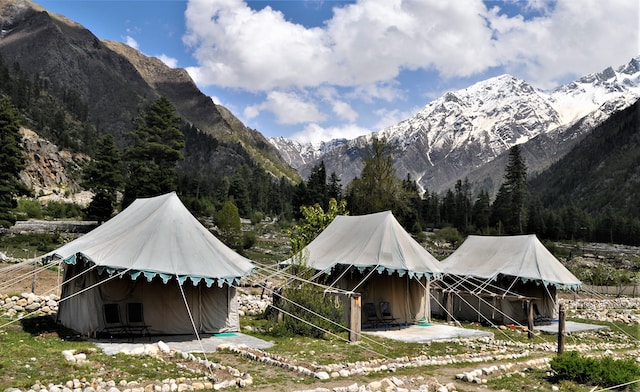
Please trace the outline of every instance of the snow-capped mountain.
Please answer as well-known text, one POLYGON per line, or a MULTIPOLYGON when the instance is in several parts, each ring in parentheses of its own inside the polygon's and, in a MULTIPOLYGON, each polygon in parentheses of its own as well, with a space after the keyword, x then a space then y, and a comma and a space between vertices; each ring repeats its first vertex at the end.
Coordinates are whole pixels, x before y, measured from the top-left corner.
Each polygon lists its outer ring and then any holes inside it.
POLYGON ((269 140, 278 150, 283 159, 293 167, 298 169, 308 164, 312 164, 316 162, 326 153, 343 145, 348 143, 349 139, 333 139, 327 142, 313 143, 301 143, 297 141, 283 137, 269 138, 269 140))
POLYGON ((629 106, 640 98, 640 56, 615 70, 610 67, 601 72, 588 75, 550 91, 542 91, 511 75, 503 75, 482 81, 461 90, 449 92, 428 104, 412 117, 386 129, 351 140, 332 141, 318 145, 302 144, 283 138, 270 139, 271 143, 279 149, 283 157, 306 178, 313 166, 323 160, 328 173, 335 172, 346 185, 362 170, 361 151, 374 134, 396 144, 399 150, 394 157, 397 177, 404 178, 409 173, 422 188, 438 192, 451 188, 457 180, 467 177, 472 182, 493 191, 501 182, 505 165, 488 165, 516 144, 522 145, 530 172, 542 170, 565 154, 584 135, 615 112, 629 106))

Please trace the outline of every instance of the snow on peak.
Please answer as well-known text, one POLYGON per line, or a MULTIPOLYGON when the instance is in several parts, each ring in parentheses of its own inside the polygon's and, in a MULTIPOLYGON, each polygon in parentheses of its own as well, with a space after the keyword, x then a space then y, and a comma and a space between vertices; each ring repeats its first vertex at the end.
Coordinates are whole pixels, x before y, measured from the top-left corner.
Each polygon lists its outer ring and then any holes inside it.
POLYGON ((559 87, 551 92, 549 99, 551 103, 560 115, 562 122, 566 124, 575 121, 596 110, 606 103, 622 99, 630 103, 640 98, 640 57, 635 57, 627 64, 622 66, 615 70, 609 67, 600 72, 589 74, 575 81, 559 87))

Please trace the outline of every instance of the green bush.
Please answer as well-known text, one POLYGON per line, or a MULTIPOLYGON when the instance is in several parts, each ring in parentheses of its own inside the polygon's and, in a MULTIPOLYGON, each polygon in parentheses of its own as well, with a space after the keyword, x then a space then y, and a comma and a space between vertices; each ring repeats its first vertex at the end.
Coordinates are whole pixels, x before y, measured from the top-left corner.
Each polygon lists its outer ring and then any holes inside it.
POLYGON ((242 232, 240 243, 241 249, 245 250, 249 249, 255 244, 257 240, 257 236, 255 233, 251 232, 242 232))
POLYGON ((78 205, 74 203, 69 203, 58 201, 50 201, 46 206, 44 210, 46 215, 52 218, 58 219, 69 218, 77 218, 81 219, 84 215, 82 208, 78 205))
POLYGON ((433 237, 435 241, 436 240, 444 241, 450 243, 455 247, 461 244, 463 240, 463 237, 456 228, 452 227, 444 227, 436 232, 433 237))
MULTIPOLYGON (((569 351, 555 357, 550 364, 552 369, 555 373, 555 377, 558 381, 567 380, 588 385, 597 385, 601 387, 611 387, 621 385, 635 380, 640 379, 640 366, 632 360, 626 359, 614 359, 610 357, 596 358, 583 357, 577 352, 573 351, 569 351)), ((630 389, 635 387, 629 386, 630 389)))
POLYGON ((259 211, 254 211, 250 216, 250 220, 253 225, 255 225, 263 221, 264 219, 264 213, 263 213, 259 211))
POLYGON ((283 290, 281 296, 274 294, 274 305, 283 310, 283 315, 280 321, 275 318, 271 318, 271 332, 277 336, 289 336, 298 335, 322 339, 327 331, 335 333, 345 331, 338 325, 342 325, 342 304, 337 297, 325 294, 322 289, 311 284, 303 284, 295 287, 288 286, 283 290), (314 313, 322 316, 317 316, 314 313))
POLYGON ((27 219, 28 218, 42 219, 43 215, 42 207, 39 201, 32 199, 21 198, 17 200, 17 206, 16 211, 21 215, 26 215, 27 219))

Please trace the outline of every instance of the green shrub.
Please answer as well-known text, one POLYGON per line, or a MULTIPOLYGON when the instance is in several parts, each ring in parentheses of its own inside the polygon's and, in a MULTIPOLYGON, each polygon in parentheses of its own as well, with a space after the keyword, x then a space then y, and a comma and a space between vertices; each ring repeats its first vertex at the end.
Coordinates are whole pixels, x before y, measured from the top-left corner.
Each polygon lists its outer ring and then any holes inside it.
POLYGON ((251 232, 242 232, 241 238, 240 241, 240 245, 243 250, 249 249, 255 244, 257 240, 257 236, 255 233, 251 232))
POLYGON ((551 362, 551 368, 555 373, 555 377, 558 381, 567 380, 589 385, 597 385, 601 387, 611 387, 621 385, 635 380, 640 379, 640 366, 631 360, 625 359, 614 359, 610 357, 596 358, 583 357, 577 352, 573 351, 569 351, 555 357, 551 362))
POLYGON ((303 284, 295 287, 289 286, 282 290, 281 298, 274 293, 274 305, 283 310, 282 320, 271 318, 271 332, 277 336, 290 336, 297 335, 323 339, 326 331, 337 333, 345 329, 335 324, 342 325, 342 304, 337 297, 325 294, 322 289, 311 284, 303 284), (322 316, 317 316, 314 313, 322 316))
POLYGON ((254 211, 250 216, 250 220, 253 225, 255 225, 263 221, 264 219, 264 213, 263 213, 259 211, 254 211))
POLYGON ((46 206, 44 210, 46 215, 52 218, 60 219, 65 218, 82 218, 84 214, 81 207, 74 203, 69 203, 58 201, 50 201, 46 206))
POLYGON ((32 199, 21 198, 17 200, 17 206, 16 211, 21 215, 26 215, 27 219, 28 218, 42 219, 43 215, 42 207, 39 201, 32 199))
POLYGON ((444 227, 436 232, 433 237, 435 241, 436 240, 444 241, 452 244, 454 248, 462 243, 463 237, 456 228, 452 227, 444 227))

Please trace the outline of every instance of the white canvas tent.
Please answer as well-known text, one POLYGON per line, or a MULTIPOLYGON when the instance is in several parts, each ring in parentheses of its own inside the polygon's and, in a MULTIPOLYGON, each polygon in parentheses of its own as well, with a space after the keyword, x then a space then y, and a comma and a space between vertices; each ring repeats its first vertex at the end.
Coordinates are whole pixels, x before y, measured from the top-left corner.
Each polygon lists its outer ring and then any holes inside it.
POLYGON ((286 264, 301 262, 324 273, 325 281, 342 290, 362 293, 362 303, 372 302, 377 306, 382 300, 390 303, 393 316, 403 323, 430 318, 429 281, 432 276, 439 276, 442 271, 439 262, 405 231, 390 211, 360 216, 339 216, 295 257, 284 262, 286 264))
POLYGON ((85 235, 45 255, 43 259, 62 258, 65 263, 65 276, 58 316, 60 323, 85 335, 96 335, 105 328, 103 304, 118 304, 121 310, 130 302, 143 304, 144 322, 149 325, 152 333, 163 334, 188 334, 194 332, 194 327, 200 334, 239 330, 239 322, 236 292, 233 284, 253 270, 253 264, 223 244, 188 211, 173 191, 160 196, 135 200, 130 206, 108 221, 85 235))
POLYGON ((527 320, 529 302, 534 309, 534 317, 540 320, 557 318, 556 289, 578 289, 582 283, 548 251, 535 235, 499 236, 473 236, 468 237, 460 247, 442 262, 446 277, 444 281, 447 285, 438 296, 440 305, 433 309, 441 316, 448 307, 456 319, 508 324, 513 323, 520 323, 527 320), (447 294, 450 299, 448 305, 446 298, 447 294))

